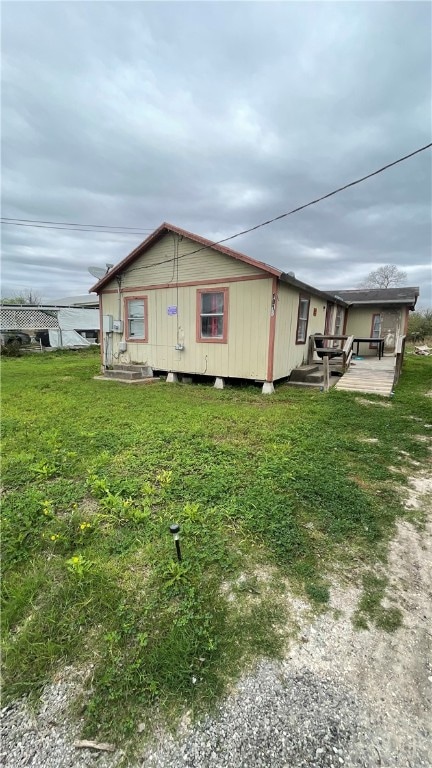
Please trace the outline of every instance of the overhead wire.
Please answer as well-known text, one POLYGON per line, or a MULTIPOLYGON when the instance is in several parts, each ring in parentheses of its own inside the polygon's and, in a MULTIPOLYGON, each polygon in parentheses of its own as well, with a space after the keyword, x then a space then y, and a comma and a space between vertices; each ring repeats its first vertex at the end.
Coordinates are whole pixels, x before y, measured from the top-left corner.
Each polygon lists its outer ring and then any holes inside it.
POLYGON ((137 228, 135 231, 121 231, 120 228, 116 229, 96 229, 73 226, 54 226, 43 224, 15 222, 9 220, 1 219, 0 224, 6 225, 54 230, 76 232, 87 232, 97 234, 111 234, 131 236, 140 235, 147 235, 154 230, 145 230, 137 228))
MULTIPOLYGON (((422 152, 432 147, 432 142, 370 173, 340 187, 305 204, 295 207, 289 211, 222 239, 208 243, 208 245, 202 246, 179 256, 178 259, 185 258, 208 248, 223 244, 240 236, 252 232, 296 213, 323 201, 345 190, 357 185, 422 152)), ((128 272, 149 268, 171 262, 173 259, 165 259, 165 260, 142 266, 138 268, 129 269, 128 272)))
MULTIPOLYGON (((157 262, 128 270, 130 272, 136 271, 173 262, 178 264, 178 260, 198 253, 210 247, 222 244, 271 224, 319 203, 341 192, 357 185, 399 164, 432 147, 432 142, 400 158, 385 165, 380 168, 319 197, 279 215, 229 236, 212 242, 181 255, 177 253, 173 257, 157 262)), ((8 225, 65 231, 75 231, 122 235, 146 235, 154 230, 140 227, 129 227, 110 225, 81 224, 69 222, 60 222, 44 220, 17 219, 3 216, 0 223, 8 225)))
POLYGON ((74 227, 81 227, 101 229, 137 230, 142 231, 154 231, 154 228, 149 227, 135 226, 134 227, 118 225, 94 224, 79 222, 80 223, 48 220, 34 220, 23 218, 16 218, 3 216, 1 218, 3 222, 16 223, 28 223, 37 224, 58 225, 74 227))

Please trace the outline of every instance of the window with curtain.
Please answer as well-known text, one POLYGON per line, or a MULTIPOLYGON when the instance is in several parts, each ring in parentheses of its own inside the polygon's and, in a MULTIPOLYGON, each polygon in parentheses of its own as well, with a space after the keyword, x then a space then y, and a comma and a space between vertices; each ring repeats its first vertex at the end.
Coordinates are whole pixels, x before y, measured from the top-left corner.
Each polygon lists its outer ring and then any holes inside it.
POLYGON ((305 343, 307 338, 307 331, 309 315, 310 299, 300 296, 299 301, 298 315, 296 337, 296 343, 301 344, 305 343))
POLYGON ((198 291, 199 326, 198 329, 198 340, 207 341, 226 341, 227 323, 227 290, 222 291, 198 291))
POLYGON ((141 298, 127 299, 126 301, 127 313, 126 323, 127 322, 127 340, 147 341, 146 314, 146 297, 141 298))

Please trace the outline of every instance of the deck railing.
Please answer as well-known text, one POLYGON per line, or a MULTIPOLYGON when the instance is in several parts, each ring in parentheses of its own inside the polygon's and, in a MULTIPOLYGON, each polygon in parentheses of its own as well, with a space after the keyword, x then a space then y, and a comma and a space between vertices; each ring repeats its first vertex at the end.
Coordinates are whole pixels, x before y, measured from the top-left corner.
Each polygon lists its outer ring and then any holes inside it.
MULTIPOLYGON (((312 364, 315 351, 316 352, 321 352, 325 349, 332 349, 332 346, 317 347, 315 343, 315 335, 311 335, 309 338, 308 361, 308 364, 312 364)), ((345 335, 324 335, 319 334, 317 338, 323 342, 331 342, 346 341, 348 337, 345 335)))
POLYGON ((353 346, 354 336, 352 335, 347 337, 342 351, 342 366, 344 374, 348 370, 351 363, 353 352, 353 346))
POLYGON ((395 348, 395 367, 393 387, 394 388, 398 382, 401 372, 405 349, 406 335, 398 336, 395 348))

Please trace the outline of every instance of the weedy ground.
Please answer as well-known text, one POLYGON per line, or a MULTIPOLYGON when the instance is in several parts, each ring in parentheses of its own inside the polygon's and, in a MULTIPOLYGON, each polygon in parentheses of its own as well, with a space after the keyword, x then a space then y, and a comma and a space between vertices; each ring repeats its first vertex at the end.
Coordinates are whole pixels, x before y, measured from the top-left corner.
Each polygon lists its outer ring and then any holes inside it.
POLYGON ((401 617, 396 607, 382 608, 387 581, 373 569, 384 561, 396 518, 408 514, 401 505, 400 486, 406 475, 388 471, 406 467, 407 454, 421 465, 427 460, 432 419, 431 358, 407 356, 395 396, 382 408, 379 398, 332 391, 328 394, 278 387, 274 396, 266 398, 252 385, 216 391, 208 385, 168 385, 163 382, 137 388, 92 380, 99 367, 99 358, 92 351, 5 359, 2 363, 3 399, 3 524, 3 629, 4 697, 35 695, 67 663, 89 668, 88 688, 81 703, 85 736, 122 740, 136 732, 137 723, 159 716, 178 717, 185 708, 195 714, 211 706, 249 663, 261 655, 276 657, 284 652, 288 623, 284 586, 310 601, 313 610, 325 610, 332 574, 363 582, 364 590, 354 620, 360 632, 372 623, 388 631, 396 628, 401 617), (169 530, 169 523, 180 523, 183 560, 178 564, 169 530))

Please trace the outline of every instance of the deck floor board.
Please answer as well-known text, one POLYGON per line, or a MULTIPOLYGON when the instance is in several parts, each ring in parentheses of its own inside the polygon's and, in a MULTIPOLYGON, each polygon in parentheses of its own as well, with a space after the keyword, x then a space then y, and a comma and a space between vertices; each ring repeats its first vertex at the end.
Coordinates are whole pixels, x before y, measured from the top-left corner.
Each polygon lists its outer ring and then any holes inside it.
POLYGON ((374 394, 389 397, 393 390, 395 359, 394 355, 386 355, 379 360, 377 357, 359 358, 354 358, 352 364, 348 370, 339 380, 335 386, 335 390, 374 394))

